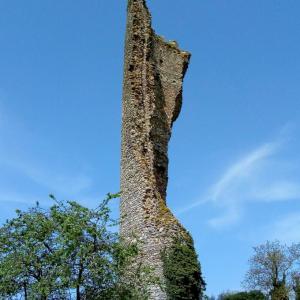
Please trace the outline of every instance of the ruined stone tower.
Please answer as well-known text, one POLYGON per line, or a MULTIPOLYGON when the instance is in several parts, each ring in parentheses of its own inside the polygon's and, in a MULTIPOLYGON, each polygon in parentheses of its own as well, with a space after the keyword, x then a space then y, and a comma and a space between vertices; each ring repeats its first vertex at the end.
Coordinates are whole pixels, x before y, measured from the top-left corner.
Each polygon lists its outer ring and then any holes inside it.
MULTIPOLYGON (((172 125, 180 113, 182 102, 182 82, 189 63, 190 54, 179 49, 176 42, 167 42, 155 33, 151 26, 151 16, 144 0, 128 0, 127 29, 125 51, 124 83, 123 90, 122 135, 121 188, 121 236, 130 239, 134 233, 142 242, 142 258, 144 262, 154 268, 156 274, 164 281, 161 252, 172 243, 173 238, 179 235, 189 240, 189 235, 166 206, 166 193, 168 178, 168 143, 171 136, 172 125)), ((151 291, 151 299, 167 300, 167 294, 157 286, 152 286, 151 291)))

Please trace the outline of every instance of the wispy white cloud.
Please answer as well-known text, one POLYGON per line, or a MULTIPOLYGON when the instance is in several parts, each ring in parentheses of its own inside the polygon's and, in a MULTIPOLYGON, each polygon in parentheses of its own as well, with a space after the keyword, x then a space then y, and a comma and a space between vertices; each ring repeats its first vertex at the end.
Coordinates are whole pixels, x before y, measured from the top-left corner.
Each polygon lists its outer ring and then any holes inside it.
POLYGON ((297 199, 300 199, 300 184, 297 182, 281 181, 283 182, 277 182, 273 183, 269 186, 264 188, 262 188, 256 192, 256 198, 268 202, 281 201, 297 199))
POLYGON ((50 168, 44 167, 39 166, 38 162, 33 162, 28 159, 27 161, 21 161, 17 158, 13 159, 0 159, 0 164, 10 168, 21 174, 32 181, 40 185, 49 189, 49 191, 54 192, 65 195, 71 195, 78 194, 91 186, 92 182, 91 178, 83 174, 73 174, 71 175, 54 168, 50 168))
MULTIPOLYGON (((2 170, 0 176, 5 176, 4 171, 9 169, 9 172, 13 172, 19 176, 23 176, 24 180, 28 180, 43 188, 49 193, 56 193, 61 196, 69 196, 73 197, 82 193, 92 186, 92 179, 80 170, 76 171, 60 167, 59 161, 55 161, 55 157, 46 160, 43 154, 34 156, 30 150, 37 148, 39 144, 48 144, 44 137, 36 137, 26 128, 26 124, 22 122, 12 113, 6 109, 0 96, 0 170, 2 170), (24 151, 24 145, 26 145, 26 151, 24 151)), ((0 183, 0 196, 3 195, 3 188, 0 183)), ((7 197, 13 199, 20 198, 18 194, 16 197, 7 197)), ((29 195, 28 199, 32 198, 29 195)))
POLYGON ((217 217, 211 218, 208 222, 208 224, 212 227, 217 229, 226 227, 236 222, 240 219, 241 212, 241 208, 236 206, 231 205, 233 206, 228 207, 226 211, 223 215, 217 217))
POLYGON ((2 128, 4 123, 5 113, 3 105, 3 96, 0 88, 0 129, 2 128))
POLYGON ((228 168, 216 184, 214 184, 211 190, 210 201, 218 202, 221 197, 226 193, 230 191, 239 181, 251 176, 260 166, 263 161, 267 158, 274 154, 278 148, 279 148, 280 144, 275 142, 276 143, 268 143, 251 152, 228 168))
POLYGON ((276 157, 286 145, 288 141, 287 134, 289 126, 285 126, 280 132, 277 139, 271 142, 266 143, 251 151, 228 167, 220 177, 208 190, 201 199, 177 211, 178 214, 187 212, 201 205, 212 205, 215 211, 221 211, 221 214, 208 220, 208 224, 214 228, 224 228, 238 222, 244 214, 247 203, 256 202, 262 202, 266 203, 270 202, 300 199, 300 187, 297 180, 287 180, 282 168, 279 163, 274 167, 276 161, 276 157))
POLYGON ((270 239, 276 240, 276 239, 286 243, 290 243, 299 242, 300 240, 300 211, 298 211, 284 216, 273 224, 271 224, 268 228, 267 233, 267 237, 270 239))
POLYGON ((20 204, 33 205, 37 202, 43 203, 50 203, 51 201, 51 199, 46 197, 42 197, 44 198, 42 199, 37 196, 36 196, 29 194, 23 194, 15 192, 8 192, 0 190, 0 203, 9 203, 14 205, 15 204, 20 204))

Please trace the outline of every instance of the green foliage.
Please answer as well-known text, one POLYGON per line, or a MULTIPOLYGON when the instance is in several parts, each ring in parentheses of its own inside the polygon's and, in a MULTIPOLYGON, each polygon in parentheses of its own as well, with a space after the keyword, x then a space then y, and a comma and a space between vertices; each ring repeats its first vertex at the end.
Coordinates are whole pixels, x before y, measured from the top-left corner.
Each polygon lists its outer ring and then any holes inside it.
POLYGON ((194 247, 193 242, 191 238, 187 239, 177 237, 174 241, 171 247, 166 250, 162 255, 164 266, 164 275, 166 279, 166 288, 168 299, 174 300, 179 299, 185 299, 189 300, 198 299, 202 299, 204 290, 206 285, 202 276, 200 265, 194 247))
POLYGON ((295 290, 295 296, 296 300, 300 300, 300 284, 296 286, 294 292, 295 290))
POLYGON ((298 272, 294 272, 292 276, 293 278, 293 288, 295 295, 295 300, 300 300, 300 273, 298 272))
POLYGON ((272 300, 289 300, 289 291, 286 285, 286 283, 287 282, 284 281, 280 282, 275 285, 274 286, 270 293, 271 299, 272 300))
POLYGON ((258 289, 263 291, 270 296, 272 300, 288 300, 290 291, 292 290, 293 284, 293 275, 298 268, 298 264, 300 259, 300 244, 292 244, 291 246, 283 245, 278 241, 268 242, 254 248, 254 255, 249 259, 250 268, 246 275, 244 283, 245 287, 251 289, 258 289))
POLYGON ((243 292, 231 293, 227 293, 223 294, 218 297, 218 300, 265 300, 267 299, 265 295, 262 292, 258 291, 252 291, 248 292, 243 292))
POLYGON ((150 270, 138 264, 134 267, 128 268, 138 253, 138 245, 124 245, 119 239, 118 235, 108 229, 116 225, 115 221, 110 219, 109 200, 118 196, 109 194, 106 200, 101 203, 96 209, 89 209, 80 205, 74 201, 64 202, 57 201, 53 195, 49 196, 57 203, 48 210, 44 210, 37 205, 26 212, 17 211, 17 217, 7 222, 0 230, 0 299, 13 299, 21 294, 24 299, 96 299, 118 299, 122 300, 133 299, 147 299, 146 287, 153 279, 150 270), (136 282, 143 282, 143 285, 137 285, 136 282), (126 273, 126 283, 124 278, 126 273))

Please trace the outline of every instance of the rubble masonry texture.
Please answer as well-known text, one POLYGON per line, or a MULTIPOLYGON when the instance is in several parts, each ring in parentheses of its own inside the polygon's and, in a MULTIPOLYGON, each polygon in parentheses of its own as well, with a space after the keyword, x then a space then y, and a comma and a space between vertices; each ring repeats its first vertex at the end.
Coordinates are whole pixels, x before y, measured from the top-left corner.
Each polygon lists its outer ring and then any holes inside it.
MULTIPOLYGON (((168 145, 171 135, 172 125, 180 113, 182 102, 182 87, 183 79, 189 63, 190 54, 180 50, 175 42, 166 42, 154 32, 151 26, 151 16, 144 0, 128 0, 127 29, 125 47, 124 80, 123 87, 121 182, 121 236, 130 240, 134 234, 142 241, 141 257, 142 261, 153 268, 155 273, 163 280, 163 265, 160 253, 171 244, 175 235, 180 235, 190 240, 189 234, 181 225, 166 206, 166 193, 168 178, 168 145)), ((167 294, 157 286, 151 286, 151 299, 167 300, 167 294)))

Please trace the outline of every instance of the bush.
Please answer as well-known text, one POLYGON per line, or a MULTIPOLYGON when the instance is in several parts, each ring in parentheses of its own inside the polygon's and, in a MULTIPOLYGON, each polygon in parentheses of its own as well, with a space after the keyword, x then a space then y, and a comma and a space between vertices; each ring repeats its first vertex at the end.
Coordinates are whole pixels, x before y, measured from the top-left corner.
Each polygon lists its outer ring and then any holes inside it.
POLYGON ((218 300, 265 300, 267 299, 263 293, 259 291, 252 291, 248 292, 244 292, 230 293, 223 294, 219 296, 218 300))

